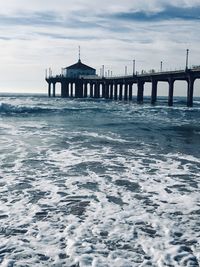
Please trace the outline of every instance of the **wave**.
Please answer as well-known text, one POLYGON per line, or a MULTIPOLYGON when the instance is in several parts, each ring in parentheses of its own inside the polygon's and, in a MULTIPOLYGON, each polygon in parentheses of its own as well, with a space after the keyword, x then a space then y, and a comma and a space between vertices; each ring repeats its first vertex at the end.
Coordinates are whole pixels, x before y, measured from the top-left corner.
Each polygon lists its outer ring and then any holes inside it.
POLYGON ((43 106, 31 106, 33 105, 28 106, 18 105, 14 105, 6 103, 0 102, 0 114, 12 115, 13 114, 30 114, 47 113, 51 113, 60 112, 58 113, 71 112, 90 111, 96 111, 103 112, 103 110, 102 108, 94 107, 61 107, 57 107, 43 104, 43 106))
POLYGON ((13 105, 5 103, 0 103, 0 113, 7 114, 13 114, 30 113, 39 113, 44 112, 53 111, 54 109, 38 107, 28 106, 13 105))

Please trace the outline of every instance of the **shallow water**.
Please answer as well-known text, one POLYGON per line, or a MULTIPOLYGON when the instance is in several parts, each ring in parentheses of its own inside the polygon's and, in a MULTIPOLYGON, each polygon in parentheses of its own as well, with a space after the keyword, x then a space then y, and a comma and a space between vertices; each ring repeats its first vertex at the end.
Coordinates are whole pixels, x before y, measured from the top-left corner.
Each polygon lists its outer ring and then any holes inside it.
POLYGON ((43 97, 6 97, 0 97, 0 208, 0 266, 38 266, 101 267, 192 266, 199 266, 200 256, 200 102, 197 98, 193 108, 186 108, 182 99, 177 99, 174 107, 168 108, 162 98, 156 106, 107 101, 50 99, 43 97))

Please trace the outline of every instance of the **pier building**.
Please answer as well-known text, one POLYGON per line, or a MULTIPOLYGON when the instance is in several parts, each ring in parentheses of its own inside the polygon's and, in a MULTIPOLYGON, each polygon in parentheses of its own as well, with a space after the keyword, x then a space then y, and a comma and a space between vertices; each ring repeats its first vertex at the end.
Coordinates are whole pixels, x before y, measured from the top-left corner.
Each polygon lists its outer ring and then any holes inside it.
POLYGON ((82 63, 80 57, 78 61, 78 62, 74 64, 63 69, 63 73, 64 77, 69 78, 78 78, 82 76, 92 75, 95 76, 96 74, 96 70, 93 68, 89 66, 82 63))

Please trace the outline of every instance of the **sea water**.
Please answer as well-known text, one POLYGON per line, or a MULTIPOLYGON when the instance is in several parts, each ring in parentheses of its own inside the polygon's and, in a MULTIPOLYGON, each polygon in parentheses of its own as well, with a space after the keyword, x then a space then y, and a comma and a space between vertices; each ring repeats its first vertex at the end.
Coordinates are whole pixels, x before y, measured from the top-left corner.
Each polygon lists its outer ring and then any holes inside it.
POLYGON ((48 266, 87 267, 136 267, 191 266, 196 267, 200 265, 200 105, 200 99, 196 98, 193 108, 186 108, 184 99, 178 98, 173 107, 168 107, 165 99, 160 99, 155 107, 148 104, 138 105, 134 103, 99 100, 87 100, 52 98, 33 96, 0 96, 0 267, 48 266))

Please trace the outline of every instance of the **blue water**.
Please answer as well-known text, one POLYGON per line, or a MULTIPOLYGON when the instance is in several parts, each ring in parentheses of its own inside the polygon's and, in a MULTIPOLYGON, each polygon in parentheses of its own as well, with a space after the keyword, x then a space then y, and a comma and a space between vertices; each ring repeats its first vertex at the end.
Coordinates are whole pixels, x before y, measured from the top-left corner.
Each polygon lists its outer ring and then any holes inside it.
POLYGON ((0 100, 0 257, 0 267, 48 266, 87 267, 127 267, 200 266, 200 256, 200 99, 195 99, 194 108, 186 108, 185 99, 177 98, 174 107, 167 107, 165 98, 161 98, 156 106, 109 101, 100 100, 56 99, 37 96, 2 96, 0 100))

